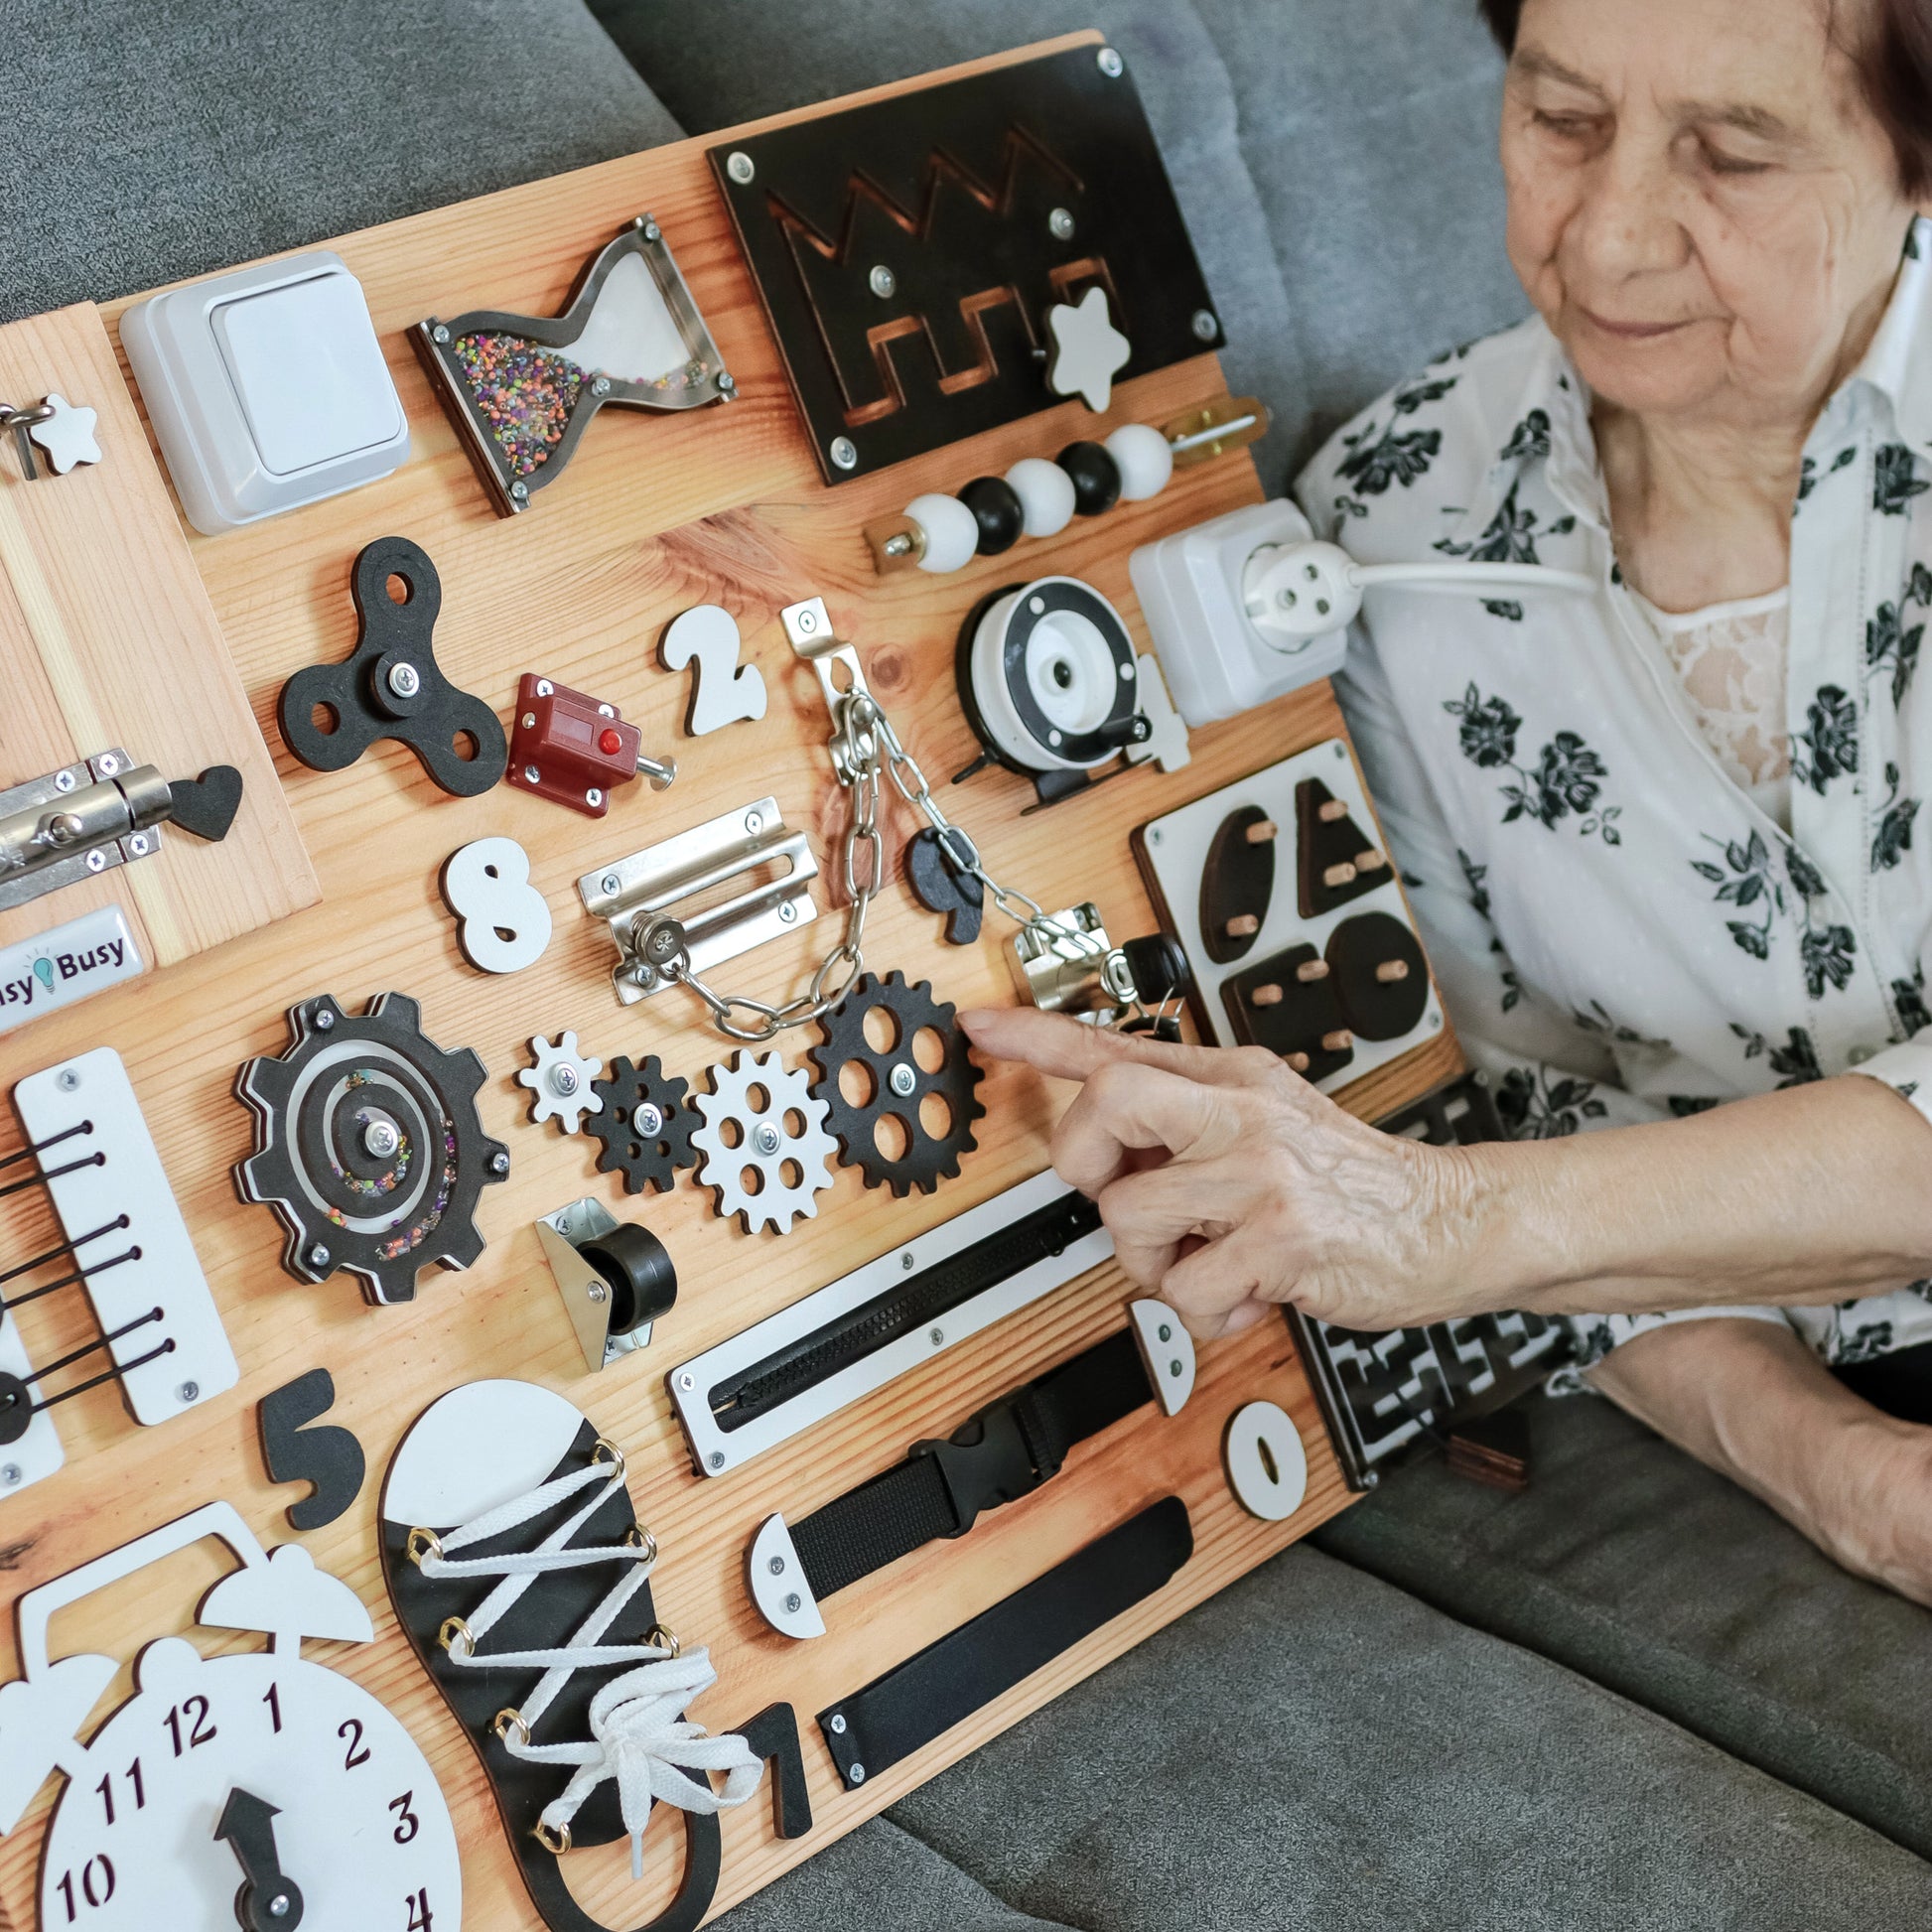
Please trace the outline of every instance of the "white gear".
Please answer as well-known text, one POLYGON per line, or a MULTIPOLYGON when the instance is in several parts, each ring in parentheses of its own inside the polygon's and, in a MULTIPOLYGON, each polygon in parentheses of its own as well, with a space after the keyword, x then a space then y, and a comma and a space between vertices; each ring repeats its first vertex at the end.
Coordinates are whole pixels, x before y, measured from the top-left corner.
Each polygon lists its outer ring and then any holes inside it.
POLYGON ((576 1033, 566 1031, 554 1044, 543 1036, 532 1037, 527 1043, 535 1064, 518 1072, 516 1081, 536 1094, 530 1117, 535 1124, 556 1118, 565 1134, 578 1133, 583 1115, 601 1113, 604 1103, 591 1084, 604 1067, 601 1059, 580 1056, 576 1033))
POLYGON ((748 1233, 766 1227, 785 1234, 800 1215, 816 1216, 816 1195, 831 1185, 837 1145, 825 1128, 827 1106, 812 1096, 807 1073, 785 1067, 775 1052, 752 1059, 742 1050, 730 1062, 709 1068, 709 1090, 693 1096, 704 1123, 692 1133, 692 1144, 705 1157, 697 1176, 701 1184, 714 1188, 719 1216, 738 1215, 748 1233), (727 1122, 736 1122, 740 1136, 737 1146, 727 1145, 723 1131, 727 1122), (787 1114, 800 1117, 804 1129, 795 1135, 786 1128, 787 1114), (794 1165, 801 1176, 795 1184, 787 1182, 782 1170, 794 1165), (751 1103, 754 1088, 762 1090, 766 1101, 760 1109, 751 1103), (746 1175, 758 1174, 757 1192, 747 1190, 746 1175))

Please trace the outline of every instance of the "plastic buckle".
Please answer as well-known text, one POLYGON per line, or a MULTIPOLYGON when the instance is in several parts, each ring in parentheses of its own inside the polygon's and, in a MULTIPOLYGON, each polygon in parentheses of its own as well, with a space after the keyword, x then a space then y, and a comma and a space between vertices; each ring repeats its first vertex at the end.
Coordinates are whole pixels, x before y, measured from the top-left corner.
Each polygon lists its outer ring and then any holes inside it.
POLYGON ((914 1445, 910 1455, 935 1458, 957 1519, 956 1538, 970 1530, 981 1512, 1015 1501, 1038 1488, 1058 1468, 1037 1469, 1019 1419, 1018 1404, 1025 1390, 992 1403, 948 1439, 930 1439, 914 1445))

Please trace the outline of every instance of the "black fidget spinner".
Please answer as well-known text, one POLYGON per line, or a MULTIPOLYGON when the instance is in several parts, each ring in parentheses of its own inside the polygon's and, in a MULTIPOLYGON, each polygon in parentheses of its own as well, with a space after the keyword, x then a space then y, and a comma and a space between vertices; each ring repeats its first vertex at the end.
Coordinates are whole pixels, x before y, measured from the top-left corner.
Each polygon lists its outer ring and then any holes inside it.
POLYGON ((932 1193, 942 1177, 957 1176, 961 1155, 977 1147, 971 1124, 986 1112, 974 1093, 983 1073, 970 1057, 968 1040, 954 1023, 955 1007, 932 1000, 929 982, 909 985, 897 970, 883 978, 863 974, 837 1007, 818 1021, 825 1038, 808 1053, 818 1075, 810 1091, 828 1110, 827 1125, 838 1141, 842 1164, 859 1168, 868 1187, 890 1184, 897 1198, 913 1187, 932 1193), (939 1065, 930 1071, 920 1064, 914 1047, 917 1035, 930 1031, 942 1044, 939 1065), (869 1091, 862 1103, 847 1100, 840 1075, 854 1063, 863 1068, 869 1091), (876 1047, 866 1034, 867 1017, 877 1011, 890 1016, 893 1037, 885 1047, 876 1047), (887 1118, 895 1121, 905 1145, 896 1158, 880 1149, 878 1128, 887 1118), (947 1118, 943 1132, 930 1132, 921 1118, 922 1103, 932 1097, 943 1103, 947 1118))
POLYGON ((368 1301, 383 1306, 413 1300, 418 1273, 433 1263, 455 1270, 473 1265, 486 1245, 474 1220, 483 1186, 509 1174, 508 1151, 483 1133, 474 1100, 487 1074, 474 1049, 442 1050, 422 1035, 418 1002, 398 993, 383 993, 359 1017, 346 1014, 330 995, 320 996, 290 1010, 292 1043, 284 1055, 251 1059, 239 1069, 234 1090, 255 1114, 256 1151, 233 1171, 240 1198, 273 1207, 289 1235, 283 1265, 300 1280, 319 1283, 340 1268, 360 1277, 368 1301))
POLYGON ((291 677, 280 692, 277 721, 293 756, 315 770, 345 769, 381 738, 394 738, 412 750, 434 781, 452 795, 471 797, 487 790, 503 776, 508 749, 502 725, 487 703, 454 686, 436 663, 432 630, 440 609, 440 581, 428 554, 407 538, 389 536, 368 544, 355 559, 350 584, 360 626, 355 650, 341 663, 312 665, 291 677), (398 604, 387 589, 392 578, 404 585, 407 596, 398 604), (318 709, 332 722, 325 729, 315 721, 318 709), (466 738, 475 748, 468 758, 459 749, 466 738))
POLYGON ((603 1143, 596 1165, 599 1172, 621 1172, 625 1192, 641 1193, 648 1184, 663 1192, 672 1188, 677 1171, 695 1165, 699 1157, 691 1138, 699 1123, 696 1110, 686 1102, 688 1081, 664 1073, 654 1054, 638 1065, 622 1055, 613 1058, 608 1076, 591 1084, 602 1103, 601 1111, 586 1116, 583 1129, 603 1143))

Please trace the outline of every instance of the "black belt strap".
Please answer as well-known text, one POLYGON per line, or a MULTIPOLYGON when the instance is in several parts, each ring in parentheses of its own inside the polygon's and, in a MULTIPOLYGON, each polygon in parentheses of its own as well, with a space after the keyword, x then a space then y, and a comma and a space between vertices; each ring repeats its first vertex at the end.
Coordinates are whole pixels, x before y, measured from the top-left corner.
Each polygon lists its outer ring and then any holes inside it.
POLYGON ((1187 1510, 1179 1498, 1168 1495, 1018 1591, 817 1716, 829 1749, 848 1788, 854 1788, 933 1740, 1168 1583, 1192 1554, 1193 1540, 1187 1510))
POLYGON ((1069 1449, 1156 1398, 1134 1333, 1128 1329, 1094 1345, 1033 1383, 1024 1384, 982 1410, 948 1440, 919 1442, 902 1463, 832 1501, 791 1529, 793 1543, 812 1591, 820 1600, 936 1539, 963 1536, 981 1512, 1026 1496, 1059 1471, 1069 1449))

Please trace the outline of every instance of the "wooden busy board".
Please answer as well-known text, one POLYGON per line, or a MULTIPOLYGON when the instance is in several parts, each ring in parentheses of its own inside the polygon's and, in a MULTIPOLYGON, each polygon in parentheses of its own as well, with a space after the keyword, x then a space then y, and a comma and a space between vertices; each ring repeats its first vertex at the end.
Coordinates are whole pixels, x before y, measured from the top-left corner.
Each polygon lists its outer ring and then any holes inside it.
MULTIPOLYGON (((779 607, 818 593, 908 745, 935 779, 974 755, 951 678, 956 626, 985 590, 1017 574, 1072 573, 1099 586, 1144 636, 1126 566, 1132 547, 1261 496, 1245 453, 1177 473, 1166 492, 949 577, 875 576, 861 526, 910 500, 1130 421, 1160 422, 1226 389, 1211 354, 1123 385, 1100 425, 1077 401, 835 491, 822 485, 701 144, 693 140, 335 241, 364 289, 410 419, 415 455, 392 479, 258 526, 190 544, 323 887, 322 904, 23 1031, 0 1044, 3 1083, 101 1043, 123 1054, 241 1362, 237 1389, 155 1432, 136 1428, 107 1387, 61 1408, 66 1469, 0 1507, 7 1599, 216 1496, 232 1500, 266 1544, 291 1540, 254 1436, 258 1399, 318 1363, 334 1371, 337 1409, 367 1449, 370 1478, 352 1510, 304 1542, 372 1608, 377 1642, 321 1653, 386 1702, 430 1756, 456 1818, 465 1857, 468 1932, 532 1932, 540 1925, 513 1865, 483 1771, 388 1614, 373 1534, 380 1478, 404 1430, 437 1395, 480 1376, 527 1376, 564 1393, 625 1450, 637 1513, 659 1539, 658 1611, 687 1643, 708 1643, 722 1680, 692 1715, 721 1730, 780 1698, 796 1707, 817 1828, 781 1842, 764 1798, 725 1817, 722 1911, 1293 1541, 1349 1500, 1284 1323, 1202 1347, 1198 1390, 1173 1422, 1147 1410, 1081 1449, 1040 1492, 842 1593, 827 1638, 795 1645, 764 1628, 744 1593, 746 1545, 770 1510, 797 1519, 1015 1385, 1121 1326, 1127 1283, 1110 1265, 720 1481, 694 1477, 663 1384, 666 1368, 1041 1168, 1065 1094, 1011 1066, 988 1067, 978 1152, 932 1196, 868 1192, 850 1169, 787 1238, 744 1236, 687 1176, 671 1194, 629 1198, 592 1167, 597 1143, 526 1122, 525 1040, 571 1028, 597 1056, 655 1054, 694 1083, 728 1048, 682 993, 620 1009, 608 934, 577 905, 580 874, 769 791, 828 859, 847 806, 826 759, 827 714, 776 621, 779 607), (237 1200, 229 1171, 251 1149, 251 1123, 230 1089, 242 1061, 287 1047, 286 1009, 324 991, 355 1010, 384 988, 418 997, 432 1039, 477 1048, 490 1069, 480 1112, 514 1167, 482 1200, 486 1253, 468 1274, 426 1274, 412 1306, 371 1310, 345 1275, 308 1287, 285 1274, 274 1215, 237 1200), (353 645, 348 567, 366 542, 395 532, 423 545, 443 579, 437 650, 448 673, 506 713, 526 669, 615 701, 682 770, 672 791, 627 786, 597 822, 504 785, 466 802, 435 791, 405 749, 386 743, 340 775, 315 774, 288 758, 272 720, 283 680, 353 645), (405 339, 418 319, 483 307, 552 314, 590 254, 643 209, 655 214, 738 381, 742 401, 670 418, 606 411, 561 479, 521 517, 497 519, 405 339), (1169 1587, 894 1771, 846 1792, 812 1716, 1170 1491, 1189 1507, 1196 1554, 1169 1587), (587 1192, 656 1230, 677 1262, 680 1301, 649 1347, 590 1376, 531 1225, 537 1216, 587 1192), (467 966, 436 889, 439 866, 459 845, 494 833, 522 842, 557 923, 540 964, 500 980, 467 966), (764 720, 685 739, 686 677, 659 668, 654 646, 671 617, 704 600, 732 609, 772 695, 764 720), (1246 1516, 1223 1481, 1219 1441, 1231 1412, 1258 1397, 1290 1410, 1311 1450, 1307 1502, 1280 1526, 1246 1516)), ((1190 768, 1138 772, 1030 817, 1024 781, 992 770, 945 794, 996 873, 1055 907, 1094 898, 1118 938, 1156 925, 1128 845, 1132 827, 1342 729, 1324 685, 1195 735, 1190 768)), ((959 1004, 1012 1002, 1005 924, 990 914, 978 944, 951 949, 897 877, 910 819, 896 806, 887 829, 891 885, 871 916, 866 955, 959 1004)), ((127 1659, 148 1638, 183 1629, 223 1560, 204 1545, 56 1619, 54 1655, 89 1648, 127 1659)), ((655 1818, 640 1886, 621 1845, 568 1858, 574 1892, 607 1925, 645 1924, 671 1894, 682 1854, 675 1820, 655 1818)), ((798 988, 839 927, 820 876, 820 920, 722 969, 725 985, 776 997, 798 988)), ((0 1927, 34 1926, 40 1844, 57 1779, 0 1851, 0 1927)), ((1458 1070, 1447 1035, 1342 1095, 1373 1117, 1458 1070)), ((64 1295, 17 1313, 36 1361, 91 1338, 84 1311, 64 1295)), ((50 1215, 34 1191, 0 1205, 0 1260, 46 1247, 50 1215)))

